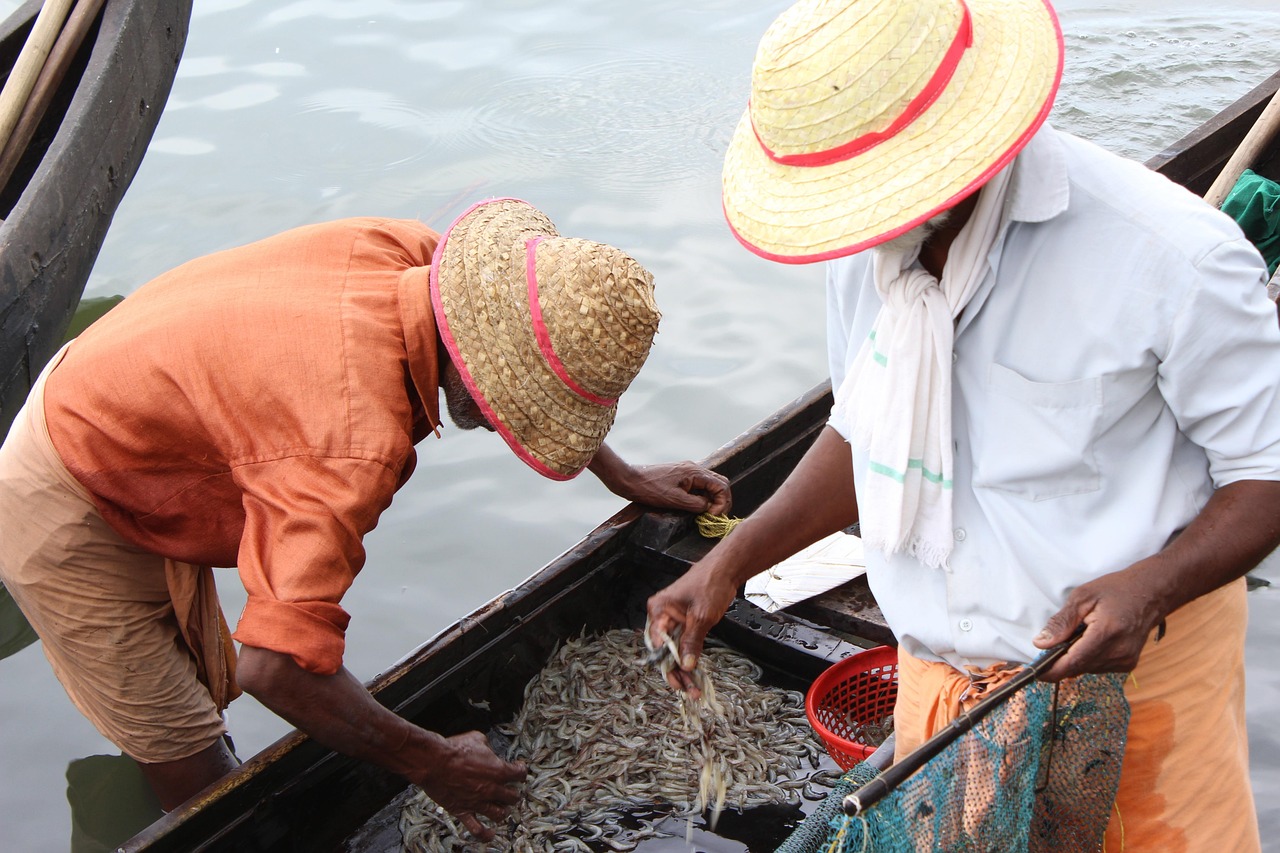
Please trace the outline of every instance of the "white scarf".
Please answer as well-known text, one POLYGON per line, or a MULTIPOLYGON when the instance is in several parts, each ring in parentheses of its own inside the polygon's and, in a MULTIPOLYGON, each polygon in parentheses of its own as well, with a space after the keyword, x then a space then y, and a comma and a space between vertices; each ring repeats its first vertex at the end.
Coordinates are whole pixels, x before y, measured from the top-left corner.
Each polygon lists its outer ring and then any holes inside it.
POLYGON ((903 552, 932 567, 946 567, 953 545, 952 506, 952 355, 956 317, 964 309, 988 270, 988 255, 999 234, 1011 167, 1006 167, 983 187, 974 212, 951 246, 940 282, 916 263, 920 246, 905 250, 873 249, 872 270, 882 305, 871 330, 836 394, 835 407, 851 425, 851 440, 868 453, 868 473, 859 485, 858 506, 864 544, 888 554, 903 552))

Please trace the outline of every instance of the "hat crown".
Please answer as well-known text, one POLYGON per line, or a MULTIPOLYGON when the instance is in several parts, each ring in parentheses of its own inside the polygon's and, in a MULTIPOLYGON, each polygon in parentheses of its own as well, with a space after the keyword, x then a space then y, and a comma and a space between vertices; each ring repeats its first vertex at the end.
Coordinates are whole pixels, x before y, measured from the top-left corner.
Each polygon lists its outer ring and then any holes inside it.
POLYGON ((930 89, 942 83, 957 59, 957 41, 966 37, 967 8, 958 0, 802 0, 778 17, 761 40, 753 67, 750 113, 755 132, 764 148, 777 157, 792 157, 832 151, 883 134, 910 117, 912 109, 934 96, 930 89))
POLYGON ((537 297, 551 347, 550 358, 558 359, 573 384, 592 395, 612 400, 620 396, 632 382, 647 358, 661 316, 654 299, 653 276, 629 255, 611 246, 577 238, 547 237, 534 246, 537 297))

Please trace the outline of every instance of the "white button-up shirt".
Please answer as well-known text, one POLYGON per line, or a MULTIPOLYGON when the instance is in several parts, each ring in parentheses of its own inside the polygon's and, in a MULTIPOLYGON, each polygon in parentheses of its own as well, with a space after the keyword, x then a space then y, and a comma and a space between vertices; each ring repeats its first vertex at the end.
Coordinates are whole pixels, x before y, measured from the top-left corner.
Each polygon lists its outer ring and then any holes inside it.
MULTIPOLYGON (((989 257, 991 268, 957 323, 953 363, 954 547, 948 570, 927 568, 911 557, 867 551, 868 580, 887 621, 911 654, 961 665, 1034 659, 1033 638, 1076 586, 1157 552, 1200 511, 1215 488, 1245 479, 1280 480, 1280 337, 1275 306, 1265 296, 1266 271, 1261 259, 1230 218, 1143 166, 1045 126, 1016 159, 1003 229, 989 257)), ((879 311, 868 252, 828 264, 828 331, 832 381, 838 387, 879 311)), ((853 446, 855 485, 866 478, 867 455, 853 446)), ((848 439, 849 427, 833 414, 831 425, 848 439)))

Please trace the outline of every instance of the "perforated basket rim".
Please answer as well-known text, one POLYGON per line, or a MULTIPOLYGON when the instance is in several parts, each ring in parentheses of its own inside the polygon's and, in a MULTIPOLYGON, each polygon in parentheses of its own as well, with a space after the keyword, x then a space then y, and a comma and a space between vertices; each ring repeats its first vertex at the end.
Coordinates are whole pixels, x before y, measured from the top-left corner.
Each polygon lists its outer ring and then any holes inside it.
POLYGON ((874 752, 874 747, 845 738, 835 733, 820 720, 818 703, 829 695, 834 688, 857 674, 877 669, 892 669, 895 683, 897 676, 897 651, 895 647, 883 645, 853 654, 830 666, 813 681, 805 696, 805 712, 810 725, 823 741, 832 757, 846 770, 859 760, 874 752))

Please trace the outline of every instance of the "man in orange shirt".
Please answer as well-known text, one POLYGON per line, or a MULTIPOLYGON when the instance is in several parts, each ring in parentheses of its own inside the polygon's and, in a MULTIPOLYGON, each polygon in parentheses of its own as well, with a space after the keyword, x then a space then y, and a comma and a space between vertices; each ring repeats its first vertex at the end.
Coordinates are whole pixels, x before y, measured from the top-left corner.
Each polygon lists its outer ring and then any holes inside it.
POLYGON ((498 199, 470 208, 441 236, 416 221, 353 219, 305 227, 189 262, 143 286, 58 354, 40 377, 0 452, 0 512, 8 519, 0 550, 0 577, 40 635, 50 662, 74 703, 121 751, 138 761, 164 808, 171 809, 233 767, 220 711, 242 688, 327 747, 393 770, 424 789, 482 840, 490 834, 476 817, 500 818, 514 801, 526 768, 499 759, 477 731, 449 738, 419 728, 382 707, 342 665, 347 614, 339 603, 365 560, 362 540, 415 467, 415 444, 440 428, 439 395, 458 427, 495 430, 528 465, 551 479, 569 479, 587 467, 620 497, 693 511, 724 512, 730 500, 726 479, 690 462, 633 468, 602 444, 620 397, 646 359, 658 321, 650 273, 617 248, 560 236, 544 214, 516 199, 498 199), (249 596, 235 633, 230 637, 213 588, 211 566, 236 566, 249 596))

